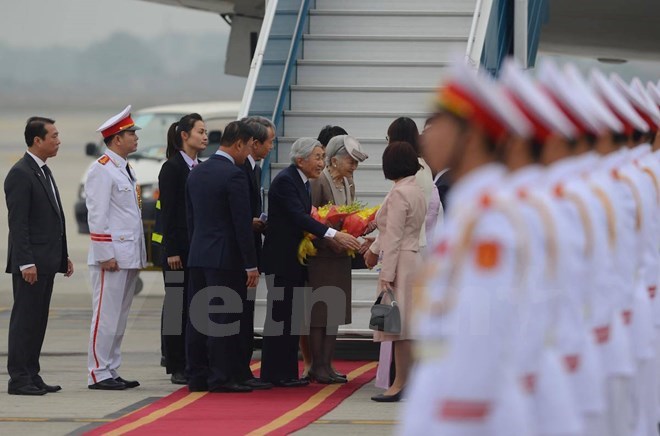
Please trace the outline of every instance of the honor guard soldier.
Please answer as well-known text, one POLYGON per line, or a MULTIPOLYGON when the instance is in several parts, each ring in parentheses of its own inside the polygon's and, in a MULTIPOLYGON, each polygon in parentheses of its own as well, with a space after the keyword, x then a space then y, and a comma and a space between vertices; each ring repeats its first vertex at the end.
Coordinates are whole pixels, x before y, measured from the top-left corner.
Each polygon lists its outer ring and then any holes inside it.
POLYGON ((644 91, 640 84, 637 89, 627 84, 618 76, 612 75, 611 80, 633 107, 637 113, 649 125, 649 130, 635 137, 627 146, 628 164, 619 169, 619 176, 630 180, 635 186, 636 199, 639 203, 638 250, 639 260, 634 283, 634 299, 632 330, 638 349, 638 364, 636 394, 640 407, 634 434, 651 434, 656 431, 658 422, 655 387, 652 388, 657 373, 656 366, 655 331, 653 307, 653 289, 657 287, 657 275, 658 267, 656 258, 657 252, 656 239, 657 204, 656 177, 651 168, 643 169, 642 164, 645 155, 651 151, 651 145, 660 125, 660 113, 656 107, 648 108, 645 96, 638 91, 644 91))
POLYGON ((125 380, 120 377, 117 371, 121 362, 120 346, 123 338, 138 276, 139 270, 145 266, 146 255, 141 213, 140 191, 134 174, 127 160, 128 155, 136 151, 138 143, 138 137, 135 131, 140 129, 131 118, 129 105, 120 113, 109 119, 98 129, 107 147, 104 154, 89 168, 85 185, 85 192, 91 241, 88 256, 88 262, 93 292, 93 309, 88 352, 88 385, 89 389, 120 390, 139 386, 139 382, 125 380))
POLYGON ((513 137, 526 137, 532 126, 498 85, 482 75, 477 75, 462 63, 455 66, 450 78, 441 88, 438 98, 438 111, 429 129, 432 137, 437 139, 429 153, 442 153, 457 179, 450 196, 447 220, 429 252, 428 269, 423 273, 427 291, 415 305, 422 310, 418 318, 418 332, 421 338, 418 364, 411 383, 402 426, 402 434, 485 435, 530 435, 530 413, 526 406, 521 385, 516 378, 514 362, 518 336, 515 323, 518 306, 520 277, 528 267, 525 252, 526 241, 516 211, 507 204, 500 204, 494 193, 503 182, 506 169, 495 160, 503 144, 513 137))
POLYGON ((612 186, 612 196, 616 205, 617 225, 617 251, 616 264, 619 277, 620 289, 615 303, 630 343, 630 352, 633 360, 634 372, 629 379, 620 377, 616 385, 611 386, 610 405, 611 417, 610 434, 616 435, 641 434, 652 402, 644 403, 645 384, 650 386, 653 382, 644 382, 653 353, 648 344, 653 328, 649 326, 649 310, 648 303, 644 302, 645 292, 641 287, 642 259, 640 251, 643 241, 644 209, 640 195, 639 185, 640 179, 639 174, 631 174, 629 168, 632 160, 625 146, 635 137, 649 131, 650 126, 639 114, 621 91, 619 87, 606 78, 600 71, 594 70, 591 74, 592 89, 622 122, 624 128, 614 137, 613 146, 609 152, 604 148, 604 169, 608 171, 612 186))
POLYGON ((515 204, 526 227, 528 250, 528 267, 521 285, 522 304, 517 369, 532 409, 533 435, 583 435, 586 425, 572 387, 565 356, 565 349, 560 342, 560 332, 571 329, 571 334, 586 343, 586 331, 579 335, 575 323, 566 313, 570 302, 566 280, 572 245, 569 243, 567 231, 570 226, 552 195, 545 187, 546 169, 540 165, 547 165, 557 151, 558 143, 565 142, 577 137, 578 129, 556 104, 555 100, 536 83, 511 59, 504 62, 500 79, 519 109, 527 116, 533 127, 532 134, 523 141, 510 141, 504 148, 504 161, 510 171, 499 194, 515 204))

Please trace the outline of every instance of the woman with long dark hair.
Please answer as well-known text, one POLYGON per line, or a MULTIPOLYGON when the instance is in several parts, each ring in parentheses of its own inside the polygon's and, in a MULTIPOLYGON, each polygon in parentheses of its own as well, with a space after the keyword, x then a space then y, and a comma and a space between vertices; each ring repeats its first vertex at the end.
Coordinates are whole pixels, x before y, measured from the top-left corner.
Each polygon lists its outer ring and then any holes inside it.
POLYGON ((419 130, 415 121, 407 117, 399 117, 391 123, 388 129, 387 138, 389 144, 396 142, 406 142, 410 144, 416 152, 421 168, 416 175, 416 182, 421 187, 425 194, 427 209, 427 215, 425 220, 425 224, 422 228, 420 236, 420 246, 425 247, 430 239, 435 228, 437 220, 442 218, 440 209, 442 206, 437 188, 433 182, 433 174, 431 169, 422 156, 421 150, 419 130))
POLYGON ((187 300, 188 271, 186 267, 189 245, 186 217, 185 196, 185 183, 190 172, 199 162, 196 156, 208 146, 208 138, 205 124, 200 114, 192 113, 185 116, 170 126, 168 132, 166 156, 168 160, 163 164, 158 178, 164 254, 163 269, 165 284, 165 299, 163 309, 162 335, 163 353, 165 358, 167 374, 171 374, 171 381, 175 384, 186 384, 185 371, 186 362, 185 339, 185 328, 188 316, 186 304, 187 300), (184 292, 183 299, 184 303, 182 314, 169 313, 171 308, 178 307, 181 300, 180 291, 182 287, 184 292), (183 271, 183 277, 179 276, 172 280, 173 275, 168 275, 169 271, 183 271), (177 322, 181 323, 180 334, 167 334, 177 330, 177 322))

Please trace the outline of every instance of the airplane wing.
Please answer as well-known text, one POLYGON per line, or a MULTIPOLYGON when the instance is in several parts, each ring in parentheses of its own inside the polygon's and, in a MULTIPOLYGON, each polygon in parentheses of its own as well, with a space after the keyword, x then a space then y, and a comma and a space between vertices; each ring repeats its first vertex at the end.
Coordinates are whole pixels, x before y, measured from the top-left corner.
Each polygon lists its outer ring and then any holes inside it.
POLYGON ((227 55, 225 63, 225 74, 247 77, 265 11, 265 0, 142 0, 166 5, 182 7, 204 11, 221 15, 232 26, 227 51, 227 55))
POLYGON ((142 0, 154 3, 158 3, 173 6, 183 7, 221 14, 233 14, 235 6, 239 1, 237 0, 142 0))
POLYGON ((660 53, 660 27, 657 23, 660 12, 660 2, 644 0, 549 0, 548 5, 548 20, 541 26, 540 49, 547 52, 602 58, 626 60, 632 59, 657 60, 660 53))

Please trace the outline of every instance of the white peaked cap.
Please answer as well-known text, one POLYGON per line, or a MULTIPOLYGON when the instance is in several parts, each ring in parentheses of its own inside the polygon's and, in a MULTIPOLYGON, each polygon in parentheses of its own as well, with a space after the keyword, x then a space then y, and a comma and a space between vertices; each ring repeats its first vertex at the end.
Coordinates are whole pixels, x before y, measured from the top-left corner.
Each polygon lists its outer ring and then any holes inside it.
POLYGON ((516 106, 499 83, 495 82, 488 74, 481 70, 476 72, 461 60, 454 63, 447 78, 438 91, 438 103, 443 109, 456 114, 476 123, 482 123, 485 130, 491 132, 504 131, 512 133, 522 137, 529 137, 532 133, 532 126, 526 117, 516 106))
POLYGON ((660 126, 660 110, 647 90, 639 78, 635 77, 632 81, 630 85, 631 91, 639 96, 642 100, 644 104, 644 112, 656 126, 660 126))
POLYGON ((647 103, 643 96, 642 96, 637 92, 633 90, 632 86, 628 85, 620 76, 613 72, 610 76, 610 80, 614 85, 629 101, 642 119, 652 127, 657 126, 657 122, 653 118, 647 111, 647 103))
POLYGON ((602 72, 596 69, 591 69, 590 79, 592 87, 599 96, 603 99, 613 112, 617 115, 624 125, 624 129, 631 133, 633 129, 644 132, 649 131, 649 126, 635 110, 627 99, 607 78, 602 72))
POLYGON ((534 125, 536 131, 535 136, 543 142, 546 138, 542 137, 550 133, 556 133, 568 138, 574 138, 577 133, 577 128, 550 97, 535 83, 529 75, 525 73, 512 57, 504 61, 500 76, 501 82, 520 104, 522 110, 534 125))
POLYGON ((131 105, 128 105, 124 110, 105 121, 96 131, 101 132, 104 138, 108 137, 123 131, 131 131, 140 130, 140 127, 135 125, 131 117, 131 105))
POLYGON ((652 82, 648 82, 647 84, 647 88, 648 94, 652 100, 656 105, 656 106, 660 106, 660 89, 652 82))
POLYGON ((596 128, 592 133, 601 133, 602 131, 623 132, 624 126, 614 113, 612 112, 606 104, 589 86, 586 80, 577 67, 573 64, 566 64, 564 67, 564 76, 571 84, 572 94, 581 106, 579 110, 593 123, 596 128))

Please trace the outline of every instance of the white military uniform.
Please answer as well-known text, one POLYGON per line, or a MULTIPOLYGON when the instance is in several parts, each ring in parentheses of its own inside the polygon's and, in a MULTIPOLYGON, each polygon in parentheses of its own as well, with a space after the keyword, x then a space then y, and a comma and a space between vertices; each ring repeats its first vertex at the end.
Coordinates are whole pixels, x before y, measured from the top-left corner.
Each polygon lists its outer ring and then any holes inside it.
POLYGON ((531 435, 530 413, 514 367, 515 351, 519 274, 525 267, 521 246, 525 243, 518 238, 516 226, 501 209, 490 205, 495 199, 486 193, 500 182, 505 169, 494 163, 472 171, 452 188, 450 199, 456 207, 450 209, 446 224, 429 254, 431 269, 427 278, 428 303, 431 313, 422 314, 418 329, 426 354, 414 371, 408 402, 405 406, 402 433, 411 435, 423 433, 449 435, 531 435))
POLYGON ((88 351, 88 385, 119 376, 117 372, 121 362, 120 348, 123 337, 139 271, 146 263, 146 253, 138 190, 134 175, 129 175, 126 160, 110 150, 106 150, 105 154, 94 163, 89 170, 85 187, 86 202, 91 240, 88 258, 88 262, 93 293, 93 313, 88 351), (99 263, 115 258, 120 271, 112 272, 102 270, 99 263))

